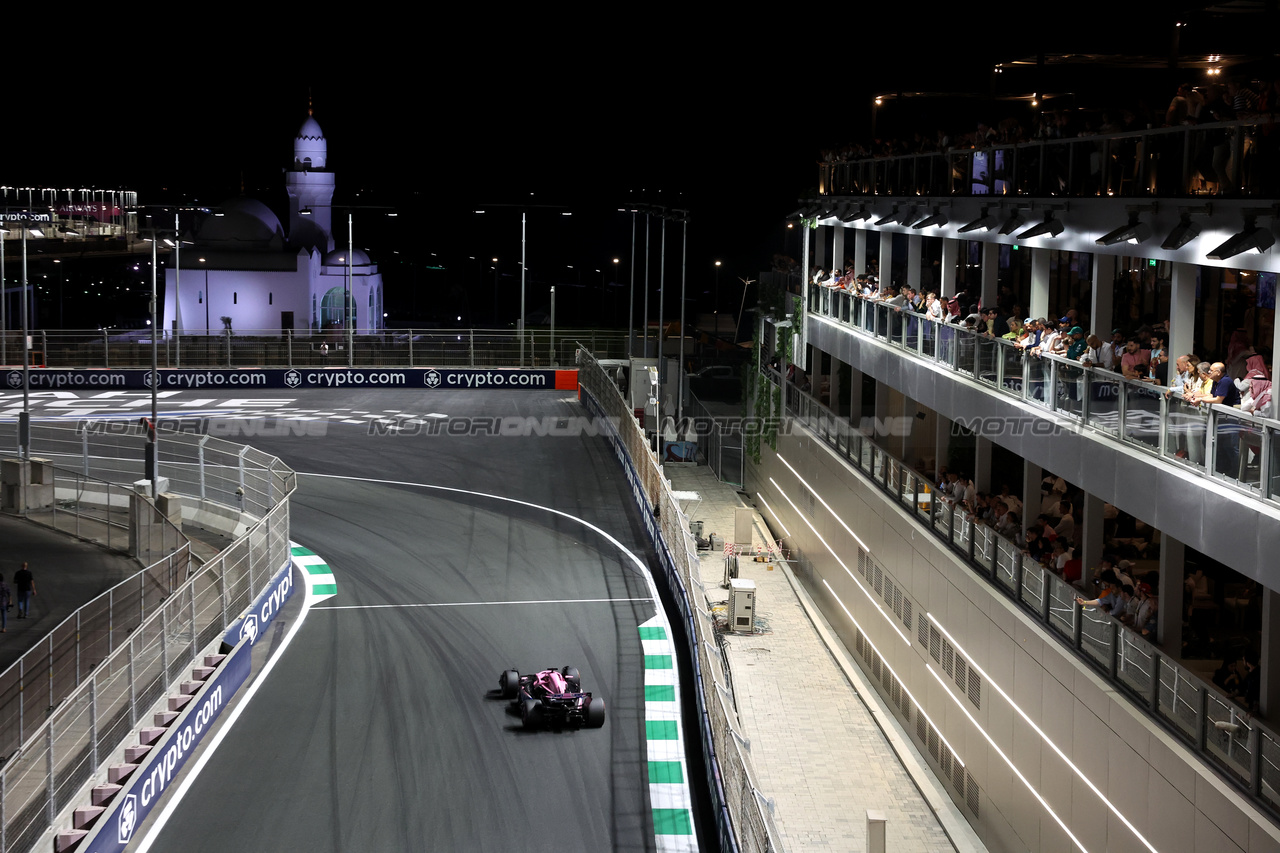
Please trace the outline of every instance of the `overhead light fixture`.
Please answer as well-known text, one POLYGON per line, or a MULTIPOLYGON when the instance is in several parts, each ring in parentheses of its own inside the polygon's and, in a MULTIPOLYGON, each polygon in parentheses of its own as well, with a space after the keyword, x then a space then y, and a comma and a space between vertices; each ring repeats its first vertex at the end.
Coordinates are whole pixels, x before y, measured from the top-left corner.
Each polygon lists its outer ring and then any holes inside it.
POLYGON ((1024 223, 1024 218, 1017 210, 1013 210, 1004 222, 999 229, 999 234, 1005 237, 1009 235, 1024 223))
POLYGON ((910 227, 915 230, 919 230, 928 227, 940 227, 948 224, 948 218, 940 212, 940 207, 934 206, 931 214, 918 222, 915 223, 910 227))
POLYGON ((1161 245, 1162 249, 1171 251, 1181 249, 1201 234, 1202 227, 1199 223, 1191 222, 1190 213, 1181 213, 1180 222, 1172 229, 1161 245))
POLYGON ((894 205, 891 213, 880 219, 875 221, 874 225, 879 226, 902 223, 906 217, 905 212, 900 211, 898 205, 894 205))
POLYGON ((1000 224, 1000 220, 996 215, 989 213, 989 208, 983 207, 979 218, 972 221, 963 226, 958 229, 958 233, 969 233, 979 230, 988 231, 1000 224))
POLYGON ((1046 211, 1044 220, 1016 236, 1019 241, 1046 235, 1053 237, 1059 236, 1065 228, 1061 221, 1054 218, 1052 211, 1046 211))
POLYGON ((1274 238, 1269 229, 1258 227, 1254 216, 1246 215, 1244 229, 1236 234, 1207 254, 1207 259, 1220 261, 1248 251, 1264 252, 1274 244, 1274 238))
POLYGON ((1098 246, 1110 246, 1120 243, 1138 244, 1150 238, 1152 234, 1150 226, 1140 221, 1138 212, 1131 210, 1127 223, 1107 233, 1095 241, 1098 246))

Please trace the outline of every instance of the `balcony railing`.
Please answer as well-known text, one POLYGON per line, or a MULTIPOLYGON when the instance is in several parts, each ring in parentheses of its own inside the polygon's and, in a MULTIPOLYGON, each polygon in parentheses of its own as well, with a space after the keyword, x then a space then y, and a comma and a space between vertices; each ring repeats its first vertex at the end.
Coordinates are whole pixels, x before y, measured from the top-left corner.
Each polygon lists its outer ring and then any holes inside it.
MULTIPOLYGON (((940 496, 925 477, 902 462, 812 396, 788 384, 786 411, 869 479, 1001 594, 1019 603, 1024 612, 1093 667, 1098 674, 1181 739, 1184 745, 1221 771, 1223 775, 1276 818, 1280 818, 1280 737, 1240 706, 1130 628, 1100 610, 1075 604, 1080 591, 1021 551, 1017 544, 977 521, 963 508, 940 496)), ((779 374, 770 372, 773 383, 780 382, 779 374)))
POLYGON ((846 161, 830 161, 819 164, 819 190, 825 195, 944 196, 1184 197, 1206 195, 1273 195, 1277 187, 1268 185, 1269 172, 1259 166, 1261 134, 1270 133, 1277 117, 1269 115, 1248 120, 1223 122, 968 149, 846 161))
POLYGON ((860 335, 875 338, 910 355, 1089 428, 1097 437, 1125 444, 1270 503, 1280 503, 1280 421, 1220 405, 1191 405, 1157 385, 1127 379, 1110 371, 1052 355, 1033 355, 1010 341, 995 338, 830 287, 810 285, 809 312, 835 321, 860 335))

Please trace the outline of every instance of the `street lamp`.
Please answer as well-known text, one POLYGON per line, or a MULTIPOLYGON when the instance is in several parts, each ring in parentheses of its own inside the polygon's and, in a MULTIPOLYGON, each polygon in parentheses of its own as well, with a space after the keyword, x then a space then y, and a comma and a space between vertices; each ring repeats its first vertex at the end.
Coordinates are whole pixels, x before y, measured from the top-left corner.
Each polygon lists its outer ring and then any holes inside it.
POLYGON ((719 285, 722 262, 719 260, 715 260, 715 285, 713 297, 713 319, 717 337, 719 336, 718 299, 719 285))

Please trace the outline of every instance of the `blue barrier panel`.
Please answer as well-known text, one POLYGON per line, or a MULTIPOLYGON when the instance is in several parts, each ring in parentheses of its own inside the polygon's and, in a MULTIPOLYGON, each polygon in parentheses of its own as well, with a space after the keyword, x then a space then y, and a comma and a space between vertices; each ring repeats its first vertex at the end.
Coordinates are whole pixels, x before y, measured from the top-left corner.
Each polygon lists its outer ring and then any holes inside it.
POLYGON ((146 759, 129 777, 129 783, 112 799, 112 806, 100 817, 93 830, 83 841, 80 853, 121 853, 133 838, 133 834, 160 800, 166 789, 187 762, 196 746, 210 730, 214 722, 249 676, 252 662, 249 643, 237 646, 222 663, 214 677, 205 684, 148 754, 146 759))
POLYGON ((264 636, 268 625, 292 595, 294 590, 292 561, 290 561, 280 570, 267 587, 253 603, 245 616, 233 623, 224 635, 223 642, 230 646, 235 646, 242 640, 247 640, 250 646, 254 645, 260 637, 264 636))

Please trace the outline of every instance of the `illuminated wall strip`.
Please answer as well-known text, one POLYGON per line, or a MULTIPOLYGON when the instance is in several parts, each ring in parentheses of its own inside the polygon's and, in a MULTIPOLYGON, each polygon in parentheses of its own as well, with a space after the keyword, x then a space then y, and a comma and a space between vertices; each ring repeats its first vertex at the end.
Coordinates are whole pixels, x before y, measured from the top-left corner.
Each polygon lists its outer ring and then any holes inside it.
POLYGON ((1020 707, 989 674, 984 671, 931 613, 926 612, 926 616, 939 630, 957 651, 963 654, 968 661, 970 668, 978 672, 1040 737, 1076 775, 1080 780, 1084 782, 1107 807, 1134 835, 1152 853, 1159 853, 1156 849, 1138 830, 1113 804, 1109 799, 1070 759, 1020 707))
POLYGON ((863 629, 825 579, 823 583, 831 595, 855 627, 863 636, 864 643, 868 644, 880 659, 882 664, 899 683, 900 688, 912 702, 917 711, 938 734, 941 741, 951 752, 956 762, 965 768, 965 764, 958 752, 949 744, 941 730, 924 710, 923 704, 918 701, 906 686, 904 681, 893 669, 869 638, 867 632, 863 629))
POLYGON ((781 488, 774 479, 769 480, 793 509, 797 515, 809 528, 827 550, 862 591, 880 614, 908 646, 912 645, 910 640, 899 628, 894 618, 889 615, 885 611, 866 588, 808 520, 805 515, 794 503, 781 488))
POLYGON ((781 528, 785 536, 790 537, 791 535, 779 515, 770 507, 761 494, 757 494, 757 496, 766 509, 773 517, 777 522, 781 528))
POLYGON ((934 669, 931 665, 926 664, 926 668, 956 705, 987 742, 992 749, 1003 759, 1006 764, 1072 841, 1083 853, 1087 853, 1087 850, 1080 842, 1042 796, 1028 781, 1013 763, 969 712, 934 669))
POLYGON ((870 550, 857 535, 845 523, 840 517, 826 502, 798 473, 779 453, 777 457, 796 477, 799 482, 806 487, 831 515, 864 550, 869 552, 870 550))

